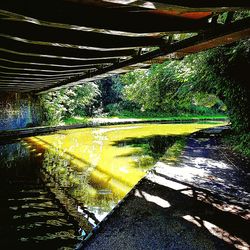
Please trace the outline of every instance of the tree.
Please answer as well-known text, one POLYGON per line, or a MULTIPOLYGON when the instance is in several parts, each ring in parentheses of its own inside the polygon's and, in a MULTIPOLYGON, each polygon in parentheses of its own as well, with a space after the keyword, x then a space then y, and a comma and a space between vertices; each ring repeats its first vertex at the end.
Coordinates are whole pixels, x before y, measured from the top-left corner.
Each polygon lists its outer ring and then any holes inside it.
POLYGON ((192 82, 192 90, 205 91, 209 93, 215 94, 226 104, 232 125, 235 130, 249 132, 250 130, 250 90, 248 87, 248 79, 250 64, 250 40, 245 40, 234 44, 217 48, 198 54, 196 58, 195 55, 185 60, 192 60, 194 64, 199 65, 199 67, 195 67, 189 77, 188 81, 192 82))
POLYGON ((66 88, 56 91, 47 93, 46 95, 42 95, 40 99, 45 111, 44 111, 47 123, 51 124, 57 124, 64 118, 78 115, 83 116, 91 107, 100 93, 99 89, 97 84, 93 82, 87 82, 82 84, 71 87, 66 88))
MULTIPOLYGON (((193 68, 195 67, 194 60, 189 58, 181 61, 177 60, 167 61, 165 63, 158 65, 154 65, 147 71, 136 71, 128 73, 121 77, 121 81, 125 83, 124 94, 125 98, 140 105, 143 110, 151 110, 163 112, 172 115, 187 113, 192 113, 207 112, 209 108, 212 108, 221 101, 213 94, 208 94, 206 90, 201 92, 197 90, 197 85, 194 89, 193 78, 193 68), (207 102, 201 102, 201 96, 207 100, 207 102), (203 111, 198 108, 199 106, 203 106, 203 111)), ((219 108, 221 105, 217 105, 219 108)))

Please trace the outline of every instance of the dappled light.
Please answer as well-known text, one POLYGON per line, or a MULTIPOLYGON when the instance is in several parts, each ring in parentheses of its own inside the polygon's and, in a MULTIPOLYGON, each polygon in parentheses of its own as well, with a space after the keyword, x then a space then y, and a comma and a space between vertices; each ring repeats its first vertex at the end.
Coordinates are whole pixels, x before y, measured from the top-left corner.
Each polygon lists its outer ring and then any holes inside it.
POLYGON ((228 198, 232 197, 237 194, 238 201, 243 204, 247 204, 250 197, 248 192, 246 188, 248 182, 247 178, 244 177, 244 173, 236 170, 231 166, 227 163, 213 159, 207 158, 198 158, 189 156, 182 156, 182 164, 177 167, 172 166, 170 167, 164 163, 160 162, 157 163, 157 167, 155 170, 156 174, 173 178, 177 179, 181 181, 186 181, 197 185, 198 186, 202 186, 212 192, 216 192, 219 188, 220 192, 220 195, 228 198), (226 176, 231 176, 230 179, 224 177, 226 176))
MULTIPOLYGON (((164 155, 165 151, 173 145, 177 139, 202 128, 206 128, 214 126, 214 124, 174 124, 174 130, 171 124, 136 124, 134 125, 123 125, 95 128, 90 128, 65 131, 61 131, 51 135, 38 136, 27 138, 23 143, 27 148, 39 158, 42 163, 45 172, 44 176, 51 176, 59 188, 64 188, 66 195, 76 200, 78 204, 87 208, 93 215, 91 219, 96 218, 97 221, 103 219, 112 208, 133 188, 136 183, 146 175, 146 173, 160 157, 164 155)), ((166 206, 166 202, 161 201, 164 206, 166 206)), ((156 200, 151 197, 150 200, 156 200)))
MULTIPOLYGON (((248 177, 225 158, 222 150, 220 155, 214 153, 221 149, 218 143, 220 131, 225 128, 217 127, 212 129, 202 130, 193 134, 189 138, 177 164, 160 161, 151 169, 145 177, 129 194, 126 198, 126 206, 119 207, 116 215, 110 218, 101 232, 94 241, 90 241, 88 249, 99 246, 98 242, 102 242, 107 248, 118 239, 120 245, 124 247, 127 241, 123 239, 123 234, 135 249, 139 249, 146 244, 152 248, 152 243, 155 249, 170 249, 176 243, 180 249, 222 249, 250 249, 249 232, 249 220, 250 216, 249 203, 249 191, 248 177), (120 223, 126 225, 122 227, 122 236, 118 232, 113 236, 110 232, 115 228, 121 228, 120 223), (109 242, 105 242, 106 237, 109 237, 109 242), (145 238, 150 235, 149 239, 145 238)), ((135 141, 128 138, 129 143, 135 141)))
POLYGON ((182 249, 197 250, 233 249, 250 250, 250 188, 249 184, 250 154, 250 95, 248 84, 250 60, 250 12, 247 0, 231 1, 222 0, 176 1, 100 0, 32 1, 9 0, 1 2, 0 17, 1 21, 0 96, 0 160, 0 239, 2 247, 6 245, 8 249, 103 249, 113 250, 118 248, 123 250, 182 249))
MULTIPOLYGON (((236 206, 234 203, 230 204, 230 201, 224 201, 220 199, 210 192, 197 187, 191 185, 187 182, 180 181, 176 179, 165 176, 160 176, 155 172, 153 172, 147 176, 147 179, 154 183, 158 184, 179 192, 182 194, 186 195, 193 199, 209 204, 208 208, 204 207, 207 210, 211 209, 210 205, 215 208, 211 211, 211 215, 207 216, 199 211, 196 216, 195 214, 191 214, 183 215, 182 218, 192 223, 198 227, 202 227, 206 229, 213 235, 231 244, 238 249, 249 249, 250 245, 244 239, 245 236, 241 237, 237 237, 237 229, 230 233, 225 229, 223 229, 223 225, 225 222, 226 228, 233 228, 236 224, 229 225, 225 218, 221 218, 212 215, 216 208, 223 212, 233 214, 238 216, 238 220, 237 217, 232 218, 235 223, 240 222, 242 217, 246 222, 245 224, 243 221, 242 226, 244 227, 249 219, 250 214, 250 210, 245 210, 245 206, 236 206), (220 228, 221 222, 222 226, 220 228)), ((142 191, 135 190, 135 196, 144 197, 136 195, 142 191)), ((190 205, 186 204, 187 208, 190 205)), ((162 199, 160 196, 158 199, 162 199)), ((148 200, 145 196, 144 198, 148 200)))
POLYGON ((232 235, 226 231, 219 227, 207 221, 199 219, 201 218, 197 216, 194 217, 190 215, 186 215, 182 217, 184 218, 184 219, 198 226, 199 227, 205 227, 210 233, 219 238, 234 246, 236 249, 240 249, 245 250, 249 249, 250 245, 248 243, 241 239, 237 237, 232 235))
MULTIPOLYGON (((198 227, 208 230, 211 234, 228 243, 238 249, 249 249, 250 245, 246 233, 237 229, 243 229, 247 227, 247 222, 250 218, 249 201, 250 198, 248 190, 248 177, 243 174, 240 170, 236 168, 229 162, 223 161, 214 151, 219 149, 215 142, 216 138, 216 134, 211 134, 215 136, 205 138, 207 134, 199 133, 190 138, 181 159, 181 163, 176 166, 166 164, 162 162, 158 162, 153 170, 147 175, 146 179, 155 184, 165 187, 166 192, 169 189, 174 190, 180 194, 191 198, 186 200, 190 203, 193 198, 198 205, 201 202, 204 212, 202 212, 197 208, 186 214, 182 215, 182 218, 198 227)), ((188 204, 186 204, 187 208, 187 212, 189 211, 188 204)))
POLYGON ((137 189, 135 192, 135 196, 142 198, 143 198, 149 202, 155 203, 155 204, 164 208, 167 208, 171 206, 169 202, 157 196, 151 195, 147 193, 142 191, 143 192, 139 192, 137 189))

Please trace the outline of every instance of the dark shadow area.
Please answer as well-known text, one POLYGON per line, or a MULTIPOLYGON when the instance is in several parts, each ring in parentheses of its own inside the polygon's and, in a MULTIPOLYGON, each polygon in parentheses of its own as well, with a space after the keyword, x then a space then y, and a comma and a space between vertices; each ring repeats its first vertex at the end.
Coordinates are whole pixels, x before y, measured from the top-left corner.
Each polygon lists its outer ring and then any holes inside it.
POLYGON ((68 213, 64 206, 50 190, 42 180, 40 164, 40 159, 31 154, 29 148, 23 146, 20 141, 11 141, 7 144, 1 142, 0 149, 0 176, 1 180, 0 187, 0 222, 0 237, 1 245, 11 249, 57 249, 63 247, 73 248, 79 242, 78 235, 79 225, 68 213))
MULTIPOLYGON (((201 224, 207 231, 207 228, 203 226, 203 221, 207 221, 215 225, 224 230, 230 234, 240 238, 244 240, 250 244, 249 235, 250 224, 247 220, 238 215, 232 213, 232 211, 223 211, 213 206, 213 201, 210 205, 208 202, 203 202, 198 200, 198 197, 201 196, 201 192, 207 195, 206 200, 214 201, 213 196, 205 190, 195 188, 194 186, 188 185, 188 188, 192 197, 181 193, 181 190, 177 191, 173 191, 172 189, 154 182, 147 181, 141 190, 148 193, 148 194, 157 196, 169 202, 171 206, 168 210, 169 213, 175 213, 178 208, 178 216, 183 216, 187 214, 193 217, 199 217, 198 222, 199 220, 201 224), (179 206, 184 203, 186 206, 179 206), (151 188, 153 184, 154 188, 152 190, 151 188)), ((229 202, 231 201, 221 201, 223 205, 235 205, 229 202)), ((186 185, 186 182, 181 184, 186 185)))
MULTIPOLYGON (((193 197, 183 194, 181 190, 176 190, 149 180, 144 179, 130 194, 123 205, 120 206, 100 229, 99 233, 83 246, 84 249, 110 249, 116 249, 117 244, 121 249, 233 249, 237 246, 249 247, 249 222, 238 215, 233 214, 231 211, 224 211, 206 202, 198 200, 198 195, 203 190, 187 185, 185 189, 191 191, 193 197)), ((204 190, 204 194, 211 196, 204 190)))
POLYGON ((169 136, 157 135, 147 136, 139 138, 135 137, 131 137, 127 138, 124 140, 115 141, 112 145, 113 146, 120 147, 124 147, 128 146, 130 147, 134 147, 135 149, 132 153, 119 155, 116 157, 144 157, 141 159, 139 158, 139 162, 134 162, 134 167, 141 167, 145 166, 152 165, 158 161, 161 157, 165 155, 167 150, 176 143, 181 141, 185 139, 186 138, 186 134, 182 134, 184 135, 167 135, 169 136))
POLYGON ((238 210, 234 211, 233 210, 230 212, 236 213, 239 215, 244 217, 245 215, 249 214, 249 208, 250 208, 249 204, 243 203, 238 202, 240 201, 230 199, 230 197, 228 197, 219 193, 213 192, 207 189, 200 188, 187 182, 178 180, 174 178, 172 178, 160 173, 157 173, 154 169, 150 172, 157 177, 161 177, 167 180, 172 181, 175 183, 179 184, 184 185, 184 188, 179 190, 180 192, 184 192, 188 195, 202 201, 210 203, 211 202, 218 205, 219 206, 223 206, 227 205, 232 206, 237 206, 238 210))
POLYGON ((154 135, 150 136, 147 136, 139 138, 135 137, 131 137, 127 138, 124 140, 117 141, 111 145, 121 147, 129 146, 132 147, 138 147, 142 148, 143 152, 150 154, 153 156, 157 157, 159 154, 160 156, 164 154, 167 148, 171 147, 177 140, 184 137, 184 135, 182 136, 175 136, 171 135, 167 136, 159 135, 154 135), (147 145, 149 146, 147 148, 146 144, 147 145))

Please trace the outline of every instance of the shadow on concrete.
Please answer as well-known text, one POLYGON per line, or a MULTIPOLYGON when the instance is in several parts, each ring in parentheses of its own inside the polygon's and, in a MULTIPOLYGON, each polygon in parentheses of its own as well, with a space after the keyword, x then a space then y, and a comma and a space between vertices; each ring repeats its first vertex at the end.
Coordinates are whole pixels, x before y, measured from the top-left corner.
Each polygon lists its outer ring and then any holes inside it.
POLYGON ((190 137, 181 158, 180 164, 173 166, 158 162, 155 167, 130 193, 124 201, 105 222, 101 223, 99 232, 81 246, 85 249, 199 249, 250 249, 250 241, 249 236, 250 226, 249 221, 250 217, 249 204, 249 184, 247 176, 227 159, 223 153, 219 140, 219 134, 223 128, 215 128, 194 134, 190 137))
POLYGON ((245 249, 249 249, 249 223, 245 217, 246 214, 236 213, 234 205, 230 210, 231 203, 219 203, 216 196, 215 198, 205 190, 195 188, 190 185, 166 179, 166 182, 157 183, 157 180, 153 181, 144 179, 130 194, 125 203, 119 207, 101 228, 98 234, 87 243, 83 248, 88 249, 123 249, 235 249, 233 248, 245 249), (175 189, 168 187, 168 185, 173 187, 175 184, 175 189))

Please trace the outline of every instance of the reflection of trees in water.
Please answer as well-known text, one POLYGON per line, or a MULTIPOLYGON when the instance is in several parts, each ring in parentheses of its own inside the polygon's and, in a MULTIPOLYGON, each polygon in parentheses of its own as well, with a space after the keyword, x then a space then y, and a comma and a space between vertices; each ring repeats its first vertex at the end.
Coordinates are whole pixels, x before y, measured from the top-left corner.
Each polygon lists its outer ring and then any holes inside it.
MULTIPOLYGON (((0 185, 1 189, 0 194, 1 198, 0 219, 1 223, 0 227, 2 244, 7 244, 10 249, 31 249, 35 248, 44 249, 48 246, 53 249, 57 249, 62 246, 73 248, 78 241, 77 239, 79 226, 83 224, 79 223, 80 220, 73 218, 62 200, 58 198, 57 194, 49 184, 47 189, 44 184, 49 182, 44 182, 45 178, 40 178, 43 171, 40 167, 40 154, 38 157, 38 151, 42 154, 43 151, 35 150, 32 145, 23 140, 14 140, 0 145, 0 171, 1 181, 0 185)), ((85 228, 90 231, 92 229, 90 226, 85 228)))
POLYGON ((99 207, 100 212, 110 211, 113 205, 113 201, 117 201, 118 198, 114 196, 111 192, 103 192, 103 190, 99 190, 92 186, 90 176, 92 167, 86 168, 85 172, 77 170, 72 163, 73 157, 69 157, 65 158, 63 153, 59 151, 55 150, 46 150, 45 154, 44 152, 43 168, 46 172, 66 195, 73 199, 80 205, 84 207, 99 207))
POLYGON ((27 161, 27 159, 29 159, 30 154, 28 149, 22 145, 23 144, 19 141, 15 141, 11 142, 0 144, 0 167, 3 168, 9 168, 17 166, 15 165, 20 165, 20 161, 27 161))
MULTIPOLYGON (((148 169, 154 165, 158 160, 164 158, 164 159, 169 158, 168 151, 172 146, 178 147, 179 144, 183 144, 183 139, 184 141, 185 136, 171 136, 155 135, 139 138, 133 137, 125 139, 126 140, 117 141, 112 145, 122 147, 128 146, 133 147, 136 149, 132 154, 128 155, 120 155, 119 157, 131 156, 133 160, 133 167, 141 169, 148 169)), ((176 152, 171 152, 172 156, 176 152)))

